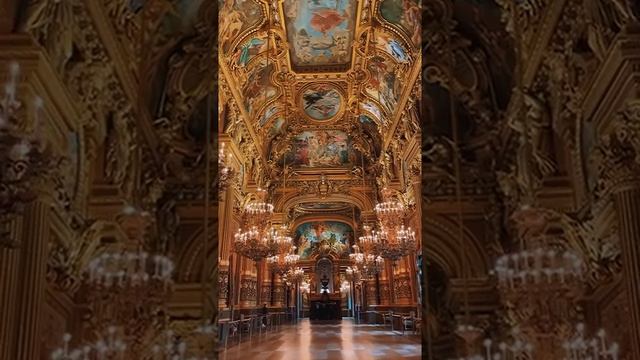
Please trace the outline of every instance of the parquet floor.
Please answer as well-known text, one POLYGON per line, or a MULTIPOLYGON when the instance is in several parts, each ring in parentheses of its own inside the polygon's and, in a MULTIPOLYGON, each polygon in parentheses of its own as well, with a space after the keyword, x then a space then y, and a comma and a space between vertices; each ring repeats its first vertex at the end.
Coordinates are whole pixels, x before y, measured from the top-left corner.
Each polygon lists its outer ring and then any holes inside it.
POLYGON ((296 325, 288 326, 277 332, 260 337, 254 336, 251 342, 247 342, 231 347, 225 352, 219 354, 219 360, 322 360, 345 359, 363 360, 374 359, 396 360, 403 359, 421 359, 421 346, 420 337, 415 335, 402 335, 375 325, 355 325, 352 320, 346 319, 337 324, 322 324, 312 323, 307 319, 303 319, 296 325))

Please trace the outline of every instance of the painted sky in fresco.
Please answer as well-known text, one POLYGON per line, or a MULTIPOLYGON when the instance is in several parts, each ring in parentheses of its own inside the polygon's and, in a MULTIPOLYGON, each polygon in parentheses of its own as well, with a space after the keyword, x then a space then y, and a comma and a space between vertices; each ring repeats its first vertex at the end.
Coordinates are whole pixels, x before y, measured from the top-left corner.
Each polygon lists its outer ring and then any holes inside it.
POLYGON ((291 61, 296 66, 309 66, 346 64, 350 62, 353 37, 357 4, 356 0, 285 0, 284 5, 285 18, 288 40, 292 44, 291 61))
POLYGON ((327 120, 335 116, 340 109, 342 101, 342 96, 334 87, 324 84, 317 84, 308 88, 303 92, 301 101, 304 112, 313 119, 318 120, 327 120))
POLYGON ((334 252, 341 255, 348 253, 349 245, 349 240, 353 233, 351 226, 342 222, 328 221, 319 221, 317 222, 310 222, 302 224, 296 229, 295 236, 295 242, 298 249, 298 254, 304 259, 311 257, 322 247, 328 247, 334 252))

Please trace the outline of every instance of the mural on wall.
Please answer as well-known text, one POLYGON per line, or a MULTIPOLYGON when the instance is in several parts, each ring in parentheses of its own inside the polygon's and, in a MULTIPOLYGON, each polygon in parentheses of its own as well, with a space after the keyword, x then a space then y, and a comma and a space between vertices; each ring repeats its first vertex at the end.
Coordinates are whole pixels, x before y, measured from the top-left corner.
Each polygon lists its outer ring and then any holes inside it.
POLYGON ((258 37, 252 37, 237 48, 232 57, 231 62, 236 65, 240 67, 246 67, 250 62, 254 58, 259 54, 267 50, 267 43, 266 39, 258 37))
POLYGON ((259 4, 253 0, 225 0, 223 5, 220 9, 219 14, 219 46, 226 52, 228 51, 236 38, 246 30, 257 25, 262 19, 262 10, 259 4))
POLYGON ((354 163, 356 156, 352 147, 351 140, 345 132, 336 130, 320 130, 316 131, 305 131, 297 135, 294 139, 293 152, 287 154, 286 162, 295 166, 304 167, 342 167, 354 163))
POLYGON ((401 63, 407 63, 409 60, 409 56, 407 52, 400 42, 394 38, 389 34, 382 32, 378 32, 376 36, 377 42, 378 47, 394 58, 397 61, 401 63))
POLYGON ((292 46, 290 54, 292 65, 297 66, 310 66, 348 64, 350 61, 357 7, 357 1, 353 0, 287 0, 283 3, 288 40, 292 46))
POLYGON ((370 77, 366 87, 367 93, 373 98, 378 100, 388 114, 393 113, 401 92, 401 85, 395 71, 395 66, 392 61, 380 56, 374 56, 370 61, 368 65, 368 69, 370 73, 370 77))
POLYGON ((327 120, 333 118, 340 110, 342 103, 342 96, 336 88, 327 84, 314 84, 303 91, 301 95, 301 106, 306 114, 313 119, 318 120, 327 120))
POLYGON ((349 250, 349 244, 352 243, 353 231, 350 225, 341 222, 333 221, 319 221, 304 223, 297 227, 295 234, 294 242, 297 247, 298 253, 302 259, 307 259, 321 252, 326 253, 330 251, 342 256, 348 254, 349 250))
POLYGON ((259 63, 254 67, 250 71, 245 84, 242 89, 246 111, 252 116, 267 102, 277 95, 277 90, 271 81, 271 76, 275 69, 274 63, 267 63, 266 59, 261 59, 259 63))
POLYGON ((405 30, 411 41, 416 47, 419 47, 421 43, 421 36, 420 32, 421 28, 421 4, 420 0, 383 0, 380 4, 379 11, 383 19, 395 25, 399 25, 405 30))

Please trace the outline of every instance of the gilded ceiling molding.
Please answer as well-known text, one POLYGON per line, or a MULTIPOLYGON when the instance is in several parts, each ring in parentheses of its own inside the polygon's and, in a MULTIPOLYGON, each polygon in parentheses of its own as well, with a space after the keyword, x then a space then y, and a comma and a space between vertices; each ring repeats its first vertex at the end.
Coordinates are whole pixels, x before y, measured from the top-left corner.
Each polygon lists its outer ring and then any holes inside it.
POLYGON ((460 258, 459 235, 457 229, 457 225, 442 215, 438 214, 425 213, 422 217, 422 247, 424 252, 436 254, 435 259, 442 259, 441 265, 446 266, 447 273, 454 277, 462 277, 462 261, 467 262, 466 269, 471 277, 485 277, 491 266, 491 259, 485 254, 484 247, 471 233, 469 228, 465 228, 464 242, 466 257, 465 261, 460 258))

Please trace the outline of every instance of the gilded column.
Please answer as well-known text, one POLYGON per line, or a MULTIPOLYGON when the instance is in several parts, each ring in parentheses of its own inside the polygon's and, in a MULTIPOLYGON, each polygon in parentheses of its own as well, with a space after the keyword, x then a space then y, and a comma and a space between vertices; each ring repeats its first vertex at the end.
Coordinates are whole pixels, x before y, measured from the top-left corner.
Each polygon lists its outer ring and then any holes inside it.
POLYGON ((284 305, 284 291, 283 284, 281 279, 281 275, 275 274, 274 278, 273 289, 273 306, 276 307, 283 307, 284 305))
POLYGON ((640 183, 635 183, 631 186, 619 187, 614 193, 615 204, 618 217, 619 227, 619 234, 623 259, 623 264, 624 280, 628 297, 630 334, 632 354, 631 358, 640 359, 640 220, 640 183))
POLYGON ((15 328, 17 341, 17 350, 15 360, 27 360, 40 359, 40 343, 42 310, 45 302, 46 282, 46 267, 48 251, 49 233, 49 216, 50 210, 48 205, 40 201, 36 201, 27 206, 24 216, 24 229, 21 253, 20 275, 19 310, 17 316, 17 328, 15 328))

